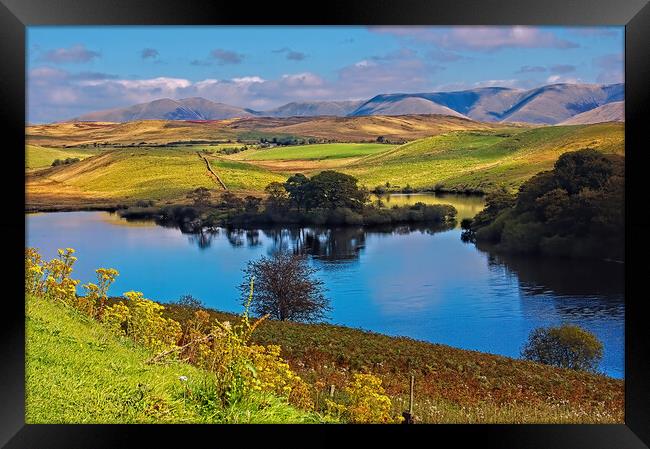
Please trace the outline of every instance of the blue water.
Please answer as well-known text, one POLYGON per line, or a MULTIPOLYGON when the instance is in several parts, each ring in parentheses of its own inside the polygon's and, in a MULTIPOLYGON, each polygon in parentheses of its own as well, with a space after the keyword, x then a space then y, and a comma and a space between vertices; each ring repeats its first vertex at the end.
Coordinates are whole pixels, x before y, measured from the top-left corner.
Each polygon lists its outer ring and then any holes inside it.
POLYGON ((567 322, 577 324, 595 333, 604 342, 604 357, 599 369, 607 375, 621 378, 624 374, 624 319, 623 264, 593 263, 524 257, 500 257, 460 241, 460 229, 444 230, 401 227, 379 230, 365 230, 359 228, 327 229, 284 229, 229 232, 223 229, 201 235, 182 234, 178 229, 161 227, 151 223, 130 223, 106 212, 64 212, 27 215, 27 245, 38 248, 47 259, 55 256, 57 248, 74 247, 79 259, 75 267, 75 277, 84 282, 92 281, 96 267, 118 268, 120 275, 109 293, 118 295, 130 290, 141 290, 146 297, 161 301, 172 301, 187 293, 202 300, 207 306, 226 311, 241 312, 241 303, 236 288, 243 281, 242 270, 247 262, 280 248, 299 250, 307 254, 325 284, 332 308, 328 322, 469 349, 517 357, 531 329, 567 322))

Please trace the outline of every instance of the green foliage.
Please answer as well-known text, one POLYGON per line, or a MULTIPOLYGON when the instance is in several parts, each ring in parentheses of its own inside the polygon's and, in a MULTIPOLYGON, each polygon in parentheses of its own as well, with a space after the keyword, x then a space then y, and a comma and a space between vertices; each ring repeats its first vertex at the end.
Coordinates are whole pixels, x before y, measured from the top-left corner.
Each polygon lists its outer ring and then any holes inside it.
POLYGON ((277 213, 288 210, 289 204, 289 196, 284 184, 277 182, 272 182, 266 186, 265 191, 268 195, 265 204, 267 210, 272 213, 277 213))
POLYGON ((56 166, 65 165, 69 165, 80 161, 80 158, 67 158, 63 159, 56 159, 52 162, 51 166, 56 167, 56 166))
POLYGON ((624 256, 624 157, 615 155, 604 155, 591 148, 563 154, 557 161, 553 170, 536 175, 522 185, 516 198, 504 191, 487 196, 485 209, 476 216, 465 232, 466 237, 495 244, 501 249, 509 252, 538 253, 559 256, 608 258, 622 260, 624 256))
POLYGON ((314 204, 321 208, 330 209, 340 208, 361 209, 368 200, 368 193, 366 189, 357 187, 357 179, 349 175, 331 170, 327 170, 319 173, 311 178, 306 188, 307 197, 306 202, 309 204, 314 204))
POLYGON ((568 369, 596 372, 603 353, 603 344, 591 333, 575 325, 565 324, 557 327, 539 328, 532 331, 526 344, 522 350, 522 357, 529 360, 568 369))
POLYGON ((368 193, 366 189, 358 187, 356 178, 333 170, 325 170, 309 179, 304 174, 296 174, 288 178, 284 185, 292 204, 299 209, 304 207, 307 211, 313 208, 334 209, 338 208, 361 209, 368 202, 368 193))

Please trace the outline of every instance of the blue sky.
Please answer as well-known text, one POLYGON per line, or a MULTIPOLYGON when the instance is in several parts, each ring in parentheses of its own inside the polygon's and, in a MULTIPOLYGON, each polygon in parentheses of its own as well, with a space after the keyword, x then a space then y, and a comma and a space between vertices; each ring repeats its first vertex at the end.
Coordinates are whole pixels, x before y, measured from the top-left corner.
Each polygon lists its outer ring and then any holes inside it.
POLYGON ((237 106, 263 110, 294 101, 365 99, 381 93, 446 91, 489 86, 526 88, 555 83, 611 83, 623 81, 624 31, 623 27, 396 27, 243 27, 239 26, 191 27, 114 26, 110 27, 29 27, 27 50, 28 122, 37 123, 69 119, 86 112, 135 104, 162 98, 182 98, 199 96, 237 106))

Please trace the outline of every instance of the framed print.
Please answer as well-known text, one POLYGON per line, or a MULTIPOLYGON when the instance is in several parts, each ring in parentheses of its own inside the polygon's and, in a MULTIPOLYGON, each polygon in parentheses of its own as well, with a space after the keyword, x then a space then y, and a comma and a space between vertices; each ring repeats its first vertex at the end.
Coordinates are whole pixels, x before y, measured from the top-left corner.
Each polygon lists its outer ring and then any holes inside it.
POLYGON ((291 443, 299 435, 337 441, 359 431, 379 438, 444 437, 496 447, 643 448, 650 444, 648 346, 642 281, 647 277, 644 161, 650 7, 644 2, 437 2, 332 2, 311 13, 299 4, 248 6, 234 4, 63 0, 56 2, 2 0, 2 33, 7 212, 2 225, 10 244, 5 283, 13 287, 5 303, 2 443, 9 447, 113 447, 158 440, 275 435, 291 443))

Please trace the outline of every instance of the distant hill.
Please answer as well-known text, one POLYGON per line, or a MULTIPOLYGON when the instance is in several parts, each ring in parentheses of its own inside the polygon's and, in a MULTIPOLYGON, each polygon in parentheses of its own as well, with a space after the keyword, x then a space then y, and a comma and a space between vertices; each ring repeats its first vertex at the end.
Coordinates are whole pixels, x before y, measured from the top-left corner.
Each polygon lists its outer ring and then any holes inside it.
POLYGON ((69 121, 122 122, 145 120, 219 120, 252 117, 270 117, 274 118, 331 116, 338 117, 420 115, 431 114, 452 116, 486 122, 519 122, 548 125, 558 124, 574 116, 613 102, 624 100, 624 84, 605 85, 591 84, 554 84, 528 90, 499 87, 490 87, 450 92, 412 93, 395 93, 378 95, 368 100, 356 101, 328 101, 292 102, 271 110, 257 111, 215 102, 204 98, 196 97, 177 100, 161 99, 128 107, 94 112, 79 116, 69 121))
POLYGON ((233 106, 215 102, 199 97, 177 100, 161 99, 124 108, 112 109, 94 112, 82 115, 71 120, 76 121, 117 122, 124 122, 142 120, 217 120, 238 117, 246 117, 254 115, 251 111, 233 106))
POLYGON ((309 102, 292 102, 271 110, 259 112, 256 114, 260 116, 277 117, 294 117, 333 116, 346 116, 366 101, 331 101, 309 102))
POLYGON ((590 124, 615 121, 620 122, 624 121, 624 101, 619 101, 617 102, 608 103, 592 110, 578 114, 565 121, 560 123, 560 125, 569 125, 590 124))
POLYGON ((461 114, 474 120, 497 122, 521 122, 550 125, 556 124, 573 116, 590 110, 611 102, 623 100, 624 94, 624 84, 605 85, 583 84, 555 84, 529 90, 524 90, 494 87, 452 92, 404 94, 386 94, 373 97, 350 114, 354 116, 367 115, 396 115, 408 113, 426 113, 427 108, 433 111, 437 108, 445 108, 452 111, 449 115, 461 114), (415 112, 405 112, 410 106, 415 112))

